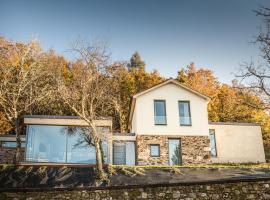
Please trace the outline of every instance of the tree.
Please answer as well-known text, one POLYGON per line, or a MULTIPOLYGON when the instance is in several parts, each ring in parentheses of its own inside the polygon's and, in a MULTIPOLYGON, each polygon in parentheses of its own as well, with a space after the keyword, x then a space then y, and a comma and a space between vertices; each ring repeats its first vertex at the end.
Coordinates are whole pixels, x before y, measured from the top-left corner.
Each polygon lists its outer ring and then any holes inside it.
POLYGON ((33 41, 25 44, 21 43, 14 43, 6 41, 3 37, 0 40, 0 78, 1 82, 0 87, 0 108, 6 119, 10 124, 14 130, 16 134, 17 147, 16 148, 16 155, 14 161, 17 165, 20 162, 21 142, 20 136, 22 132, 22 118, 24 114, 32 112, 32 108, 37 104, 41 102, 49 96, 52 90, 48 81, 48 75, 44 69, 42 64, 40 61, 43 55, 38 43, 33 41))
POLYGON ((251 108, 247 105, 244 103, 247 101, 254 103, 258 102, 258 98, 252 95, 247 92, 242 92, 238 89, 235 87, 230 86, 226 84, 224 84, 217 90, 217 95, 213 97, 209 103, 208 109, 209 113, 209 120, 211 121, 222 122, 254 122, 253 118, 254 114, 258 111, 255 109, 251 108))
POLYGON ((110 89, 112 99, 111 100, 111 116, 114 116, 118 118, 114 120, 114 130, 120 131, 122 133, 126 131, 127 129, 127 121, 129 106, 130 101, 130 97, 134 89, 133 88, 133 84, 131 80, 131 75, 128 70, 127 68, 127 64, 124 62, 114 62, 110 67, 108 71, 109 71, 110 77, 110 83, 111 91, 110 89))
POLYGON ((12 131, 12 127, 10 123, 3 112, 0 112, 0 135, 2 134, 6 134, 12 131))
POLYGON ((89 134, 92 141, 87 144, 94 144, 96 151, 96 164, 99 180, 106 180, 107 178, 103 168, 102 150, 101 143, 103 138, 108 136, 108 134, 103 134, 96 125, 95 120, 100 119, 101 114, 107 112, 108 106, 108 101, 109 103, 111 98, 110 88, 107 71, 107 61, 109 57, 104 46, 97 43, 91 46, 82 40, 76 40, 71 50, 78 58, 76 62, 72 63, 70 67, 72 77, 68 82, 60 76, 56 77, 59 94, 63 101, 72 111, 89 125, 86 137, 84 138, 89 138, 89 134))
POLYGON ((56 54, 54 50, 49 50, 48 52, 44 52, 42 57, 40 58, 40 62, 43 66, 43 70, 45 70, 47 74, 51 75, 47 77, 47 81, 51 86, 52 90, 50 95, 46 97, 46 99, 33 107, 32 112, 33 114, 44 115, 72 115, 73 113, 69 108, 69 107, 64 104, 62 100, 59 96, 57 89, 57 85, 55 79, 55 74, 57 74, 62 77, 61 78, 67 82, 70 81, 72 75, 70 70, 69 67, 69 62, 62 56, 56 54))
POLYGON ((141 58, 138 52, 136 51, 132 56, 130 60, 129 66, 128 64, 129 69, 140 69, 144 70, 145 68, 145 62, 141 60, 141 58))
POLYGON ((243 88, 243 86, 235 80, 233 81, 231 85, 219 83, 217 79, 210 70, 206 69, 196 69, 193 63, 186 68, 179 70, 177 79, 182 83, 202 93, 211 97, 211 99, 208 105, 208 115, 209 121, 218 122, 256 122, 261 124, 264 141, 265 144, 270 144, 270 117, 266 112, 261 109, 257 109, 262 106, 262 100, 252 91, 248 88, 243 88))
POLYGON ((243 68, 241 74, 237 76, 239 78, 242 85, 242 89, 250 89, 253 93, 261 98, 264 104, 258 105, 249 105, 261 109, 269 109, 270 107, 270 50, 270 8, 263 7, 255 12, 257 16, 263 17, 264 21, 264 25, 261 30, 255 41, 259 46, 263 60, 263 62, 259 64, 255 64, 252 60, 249 64, 248 62, 243 63, 243 68))
POLYGON ((142 68, 138 69, 133 69, 129 70, 128 65, 124 62, 114 62, 110 67, 108 71, 109 73, 111 84, 110 82, 111 89, 111 93, 112 98, 110 102, 112 103, 111 115, 119 117, 115 121, 114 119, 115 129, 121 132, 127 131, 127 127, 130 102, 130 98, 136 93, 140 92, 153 86, 159 83, 164 80, 156 70, 149 73, 142 68))
POLYGON ((192 63, 188 65, 186 69, 181 69, 178 73, 177 80, 181 83, 186 85, 191 88, 196 90, 208 96, 213 97, 217 94, 217 91, 220 86, 220 84, 215 76, 214 76, 212 71, 207 69, 199 68, 201 69, 196 69, 195 65, 196 64, 192 63))

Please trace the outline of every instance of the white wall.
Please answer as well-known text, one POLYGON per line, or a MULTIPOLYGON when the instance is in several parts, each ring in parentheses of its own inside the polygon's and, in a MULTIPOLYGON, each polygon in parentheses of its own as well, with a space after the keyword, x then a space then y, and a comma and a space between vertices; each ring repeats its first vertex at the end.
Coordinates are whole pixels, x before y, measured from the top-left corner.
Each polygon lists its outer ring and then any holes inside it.
POLYGON ((132 121, 132 132, 143 135, 205 135, 209 136, 208 126, 207 105, 207 101, 203 98, 195 94, 172 83, 170 83, 137 97, 135 107, 134 113, 132 121), (155 125, 154 120, 154 99, 162 99, 166 101, 167 125, 155 125), (192 126, 180 126, 179 117, 178 100, 186 100, 190 101, 191 118, 192 122, 192 126))
POLYGON ((247 163, 251 162, 254 163, 261 162, 265 162, 265 157, 262 137, 261 130, 261 126, 251 125, 247 125, 249 124, 244 125, 238 124, 239 125, 210 124, 208 129, 215 129, 217 156, 215 159, 213 156, 212 161, 215 163, 225 163, 229 162, 234 163, 247 163))

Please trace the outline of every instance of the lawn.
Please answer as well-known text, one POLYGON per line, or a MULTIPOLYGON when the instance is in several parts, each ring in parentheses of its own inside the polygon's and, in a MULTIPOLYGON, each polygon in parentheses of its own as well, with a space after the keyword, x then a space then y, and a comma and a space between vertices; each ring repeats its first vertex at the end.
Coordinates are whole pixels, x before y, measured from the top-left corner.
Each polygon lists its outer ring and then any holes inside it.
POLYGON ((231 163, 227 163, 225 164, 208 164, 188 165, 184 165, 166 166, 160 166, 156 165, 152 166, 135 166, 117 165, 112 165, 113 168, 135 168, 152 169, 159 168, 163 169, 170 168, 203 168, 210 169, 227 168, 231 168, 250 169, 270 169, 270 163, 251 164, 250 163, 244 164, 237 164, 231 163))

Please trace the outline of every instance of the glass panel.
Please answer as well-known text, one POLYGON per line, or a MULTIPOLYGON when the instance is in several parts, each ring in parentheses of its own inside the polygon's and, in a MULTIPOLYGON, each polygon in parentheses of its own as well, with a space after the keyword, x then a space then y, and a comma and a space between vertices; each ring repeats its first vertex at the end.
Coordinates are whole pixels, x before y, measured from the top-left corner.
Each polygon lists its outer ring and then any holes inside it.
POLYGON ((160 151, 159 146, 160 145, 150 145, 150 152, 151 156, 159 156, 160 153, 159 149, 160 151))
POLYGON ((102 141, 102 145, 103 157, 104 163, 108 164, 109 162, 109 148, 108 141, 102 141))
POLYGON ((211 155, 213 156, 217 156, 216 147, 215 134, 215 130, 213 129, 211 129, 209 130, 210 134, 210 141, 211 155))
POLYGON ((191 125, 191 121, 190 112, 189 102, 179 102, 179 109, 180 121, 180 125, 191 125))
POLYGON ((155 115, 158 116, 165 116, 165 101, 155 101, 155 115))
POLYGON ((126 142, 126 165, 135 165, 135 143, 133 142, 126 142))
POLYGON ((156 100, 154 101, 155 113, 155 124, 166 124, 166 108, 165 101, 161 100, 156 100))
MULTIPOLYGON (((17 144, 17 142, 13 141, 2 141, 2 147, 9 148, 16 148, 17 144)), ((21 147, 24 148, 25 146, 25 142, 21 142, 21 147)))
MULTIPOLYGON (((27 142, 26 157, 26 161, 37 162, 75 163, 84 164, 96 164, 96 154, 94 145, 91 145, 92 142, 90 136, 91 135, 86 132, 90 129, 80 127, 66 126, 35 125, 29 125, 27 128, 27 142)), ((108 141, 103 141, 101 145, 103 152, 104 158, 104 162, 107 163, 109 162, 108 149, 108 141)))
POLYGON ((166 116, 155 116, 155 124, 161 125, 162 124, 166 124, 166 116))
POLYGON ((126 163, 126 149, 125 142, 116 142, 116 140, 113 144, 113 164, 118 165, 125 165, 126 163))
POLYGON ((86 136, 88 135, 87 130, 79 127, 68 127, 67 130, 67 158, 67 163, 71 163, 90 164, 95 164, 96 162, 95 146, 91 145, 91 141, 90 137, 86 136))
POLYGON ((172 165, 180 165, 181 163, 181 151, 180 140, 178 139, 169 139, 169 164, 172 165))
POLYGON ((43 162, 58 162, 62 163, 66 161, 66 140, 65 127, 63 126, 55 126, 35 125, 29 125, 28 127, 27 140, 26 161, 43 162))

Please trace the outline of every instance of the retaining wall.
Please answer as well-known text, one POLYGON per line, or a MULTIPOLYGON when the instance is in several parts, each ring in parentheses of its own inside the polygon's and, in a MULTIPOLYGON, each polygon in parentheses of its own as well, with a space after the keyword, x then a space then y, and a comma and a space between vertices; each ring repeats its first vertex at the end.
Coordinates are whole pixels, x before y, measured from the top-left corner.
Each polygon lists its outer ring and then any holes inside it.
POLYGON ((176 184, 159 185, 139 186, 128 186, 109 188, 111 187, 100 189, 86 188, 66 189, 62 188, 56 189, 41 189, 18 191, 5 191, 0 194, 0 199, 27 199, 32 200, 39 199, 70 199, 74 200, 87 199, 135 199, 148 199, 152 200, 157 199, 178 199, 191 200, 200 199, 204 200, 209 199, 217 200, 226 199, 234 200, 241 199, 254 199, 258 200, 263 199, 270 199, 270 179, 262 180, 256 179, 258 180, 245 180, 239 181, 235 180, 230 182, 213 182, 176 184))

